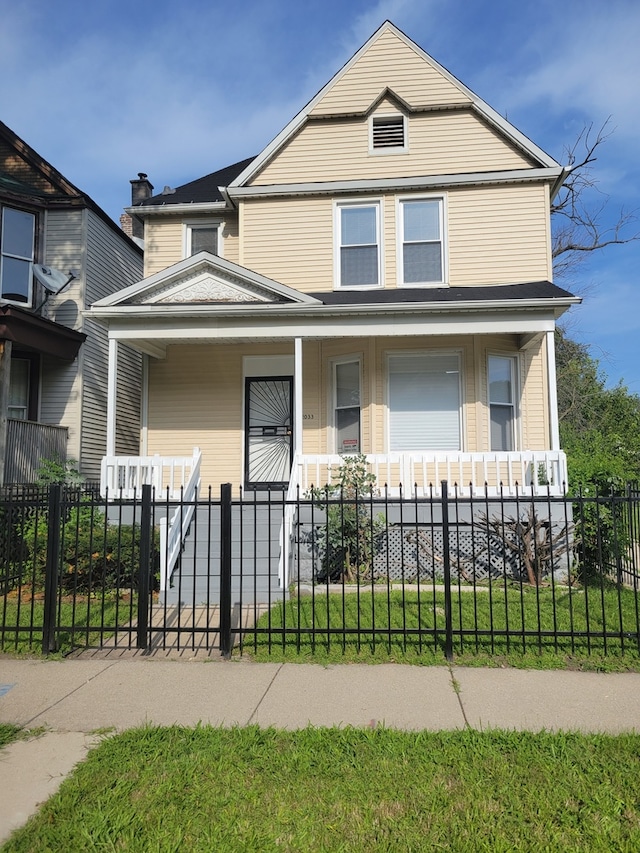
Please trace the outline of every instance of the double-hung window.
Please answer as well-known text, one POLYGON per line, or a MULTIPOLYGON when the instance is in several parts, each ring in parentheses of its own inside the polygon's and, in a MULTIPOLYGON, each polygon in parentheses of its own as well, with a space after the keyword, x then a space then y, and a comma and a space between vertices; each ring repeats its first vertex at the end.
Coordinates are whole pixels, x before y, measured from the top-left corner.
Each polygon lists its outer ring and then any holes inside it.
POLYGON ((488 363, 488 377, 490 420, 490 440, 491 450, 498 451, 511 451, 515 449, 516 422, 516 386, 515 375, 516 359, 512 357, 494 356, 489 356, 488 363))
POLYGON ((32 300, 32 265, 34 258, 36 217, 31 213, 4 206, 0 222, 0 299, 30 307, 32 300))
POLYGON ((399 201, 399 226, 400 244, 399 249, 400 271, 400 283, 406 285, 430 285, 441 284, 444 280, 443 215, 443 198, 422 198, 420 199, 405 199, 399 201))
POLYGON ((195 221, 185 223, 185 242, 184 251, 185 257, 189 257, 202 251, 206 251, 214 255, 221 255, 221 223, 218 221, 195 221))
POLYGON ((338 253, 337 283, 339 287, 373 287, 381 285, 380 209, 380 202, 338 203, 336 210, 337 220, 336 224, 338 253))
POLYGON ((360 453, 361 408, 360 387, 360 361, 355 358, 333 363, 333 384, 334 394, 333 407, 336 451, 340 454, 360 453))

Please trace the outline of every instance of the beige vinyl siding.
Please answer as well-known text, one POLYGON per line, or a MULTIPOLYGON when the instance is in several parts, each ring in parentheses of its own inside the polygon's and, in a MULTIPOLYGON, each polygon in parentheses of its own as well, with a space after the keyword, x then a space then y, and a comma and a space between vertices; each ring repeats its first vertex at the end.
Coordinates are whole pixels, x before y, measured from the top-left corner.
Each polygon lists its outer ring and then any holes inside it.
MULTIPOLYGON (((288 183, 411 177, 446 174, 485 172, 531 167, 532 163, 477 116, 467 110, 441 113, 409 115, 406 122, 409 150, 405 153, 369 153, 369 131, 370 121, 367 117, 341 120, 309 121, 252 181, 251 186, 288 183)), ((389 107, 382 107, 375 112, 389 114, 389 107)))
POLYGON ((366 111, 387 86, 396 94, 414 107, 469 102, 469 97, 448 80, 419 53, 394 33, 387 31, 380 36, 343 74, 312 111, 313 116, 366 111))
POLYGON ((183 234, 183 222, 182 217, 162 216, 146 218, 145 227, 144 277, 148 277, 163 270, 182 259, 184 255, 183 234))
POLYGON ((552 274, 550 252, 548 219, 546 215, 548 188, 540 184, 522 184, 509 186, 481 187, 449 190, 447 194, 448 220, 449 283, 453 286, 512 283, 550 279, 552 274))
MULTIPOLYGON (((190 224, 197 220, 199 216, 172 216, 162 215, 155 217, 151 216, 146 220, 145 229, 145 263, 144 276, 148 277, 163 270, 184 258, 184 224, 186 219, 190 224)), ((224 258, 235 263, 239 263, 239 253, 238 220, 236 216, 230 216, 224 223, 222 227, 222 254, 224 258)), ((204 220, 218 219, 217 213, 201 215, 204 220)))
POLYGON ((191 456, 194 446, 202 449, 203 459, 201 476, 204 489, 210 485, 216 490, 222 482, 241 483, 243 474, 243 411, 244 382, 243 355, 293 355, 293 346, 290 342, 250 346, 241 344, 171 346, 165 360, 149 360, 149 396, 147 440, 149 453, 191 456))
MULTIPOLYGON (((547 215, 548 191, 546 186, 535 184, 519 184, 510 186, 449 189, 445 194, 429 193, 423 195, 446 197, 445 234, 450 286, 504 284, 551 279, 550 237, 547 215)), ((334 289, 334 200, 328 197, 315 198, 282 198, 245 201, 241 207, 243 242, 242 264, 276 280, 305 292, 320 292, 334 289)), ((384 287, 397 287, 397 199, 412 197, 409 193, 365 196, 382 202, 384 277, 384 287)))
POLYGON ((240 220, 242 236, 240 264, 275 280, 304 292, 324 291, 333 289, 333 203, 330 197, 246 201, 241 204, 240 220))

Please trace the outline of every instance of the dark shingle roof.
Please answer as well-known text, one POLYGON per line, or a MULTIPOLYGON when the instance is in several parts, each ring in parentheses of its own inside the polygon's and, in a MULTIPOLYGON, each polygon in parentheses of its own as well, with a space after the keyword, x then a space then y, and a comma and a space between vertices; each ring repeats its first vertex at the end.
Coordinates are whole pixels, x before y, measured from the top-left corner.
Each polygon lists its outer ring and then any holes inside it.
POLYGON ((473 301, 518 300, 571 298, 572 294, 548 281, 540 281, 508 285, 476 286, 438 288, 393 288, 364 291, 337 291, 312 293, 308 294, 328 305, 343 305, 401 303, 426 303, 445 302, 449 303, 473 301))
POLYGON ((159 193, 134 205, 137 207, 180 204, 217 202, 225 200, 217 187, 225 187, 240 174, 256 157, 251 157, 178 187, 170 194, 159 193))

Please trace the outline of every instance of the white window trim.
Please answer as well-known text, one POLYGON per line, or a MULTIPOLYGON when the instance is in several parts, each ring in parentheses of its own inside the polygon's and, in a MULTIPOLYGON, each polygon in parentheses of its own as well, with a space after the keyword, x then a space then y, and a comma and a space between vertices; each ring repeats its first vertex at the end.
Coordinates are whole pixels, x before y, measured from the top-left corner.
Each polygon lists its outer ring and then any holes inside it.
POLYGON ((33 308, 35 303, 34 290, 33 264, 35 263, 37 255, 37 245, 39 236, 38 219, 38 214, 31 210, 27 210, 13 205, 4 203, 0 205, 0 274, 2 270, 3 258, 6 257, 29 262, 30 266, 30 276, 29 299, 25 302, 8 298, 0 292, 0 300, 10 305, 14 305, 24 308, 33 308), (2 229, 3 224, 2 217, 5 209, 11 209, 23 213, 27 213, 33 217, 34 225, 34 244, 32 250, 32 254, 30 259, 8 252, 4 253, 1 251, 2 229))
POLYGON ((521 410, 521 383, 520 379, 521 367, 521 359, 518 353, 491 351, 486 352, 486 397, 487 419, 487 440, 488 449, 491 450, 491 405, 489 360, 493 357, 507 359, 511 362, 513 398, 514 426, 514 452, 523 448, 522 435, 521 410))
POLYGON ((463 380, 464 364, 464 350, 460 348, 447 348, 443 349, 431 348, 408 350, 390 350, 384 353, 385 365, 384 399, 385 411, 385 452, 390 453, 391 426, 390 393, 390 383, 389 360, 395 356, 449 355, 456 355, 458 359, 459 403, 459 437, 460 451, 420 451, 420 453, 441 452, 457 452, 462 453, 466 452, 467 444, 466 408, 464 391, 465 385, 463 380))
POLYGON ((372 114, 369 118, 368 126, 369 142, 369 154, 379 156, 404 154, 409 152, 408 128, 407 116, 400 112, 379 112, 372 114), (396 146, 382 147, 378 148, 374 147, 374 137, 373 128, 375 119, 399 119, 401 118, 403 122, 403 146, 396 146))
POLYGON ((329 384, 327 425, 329 425, 329 435, 328 435, 330 451, 336 454, 340 452, 337 446, 337 429, 335 421, 335 414, 337 407, 336 402, 336 392, 337 388, 336 377, 336 367, 341 364, 358 362, 359 368, 360 416, 360 433, 359 440, 361 453, 363 444, 362 427, 363 395, 363 353, 353 353, 329 359, 329 384))
POLYGON ((384 216, 383 199, 378 198, 340 199, 335 200, 333 209, 334 213, 334 290, 366 291, 384 288, 384 252, 383 229, 384 216), (341 210, 348 207, 372 207, 376 209, 377 242, 378 248, 378 283, 365 285, 341 285, 341 210))
POLYGON ((199 228, 216 228, 218 233, 217 238, 218 257, 224 257, 223 232, 223 228, 224 220, 219 218, 195 219, 190 219, 184 220, 182 224, 182 249, 184 259, 191 257, 191 238, 192 230, 199 228))
POLYGON ((426 194, 403 196, 396 197, 396 229, 397 287, 402 288, 428 288, 449 287, 447 233, 446 224, 448 220, 447 211, 447 194, 439 193, 437 194, 426 194), (403 251, 404 241, 404 229, 403 204, 407 202, 418 202, 421 201, 440 201, 440 222, 442 269, 442 281, 436 282, 422 282, 404 283, 404 255, 403 251))

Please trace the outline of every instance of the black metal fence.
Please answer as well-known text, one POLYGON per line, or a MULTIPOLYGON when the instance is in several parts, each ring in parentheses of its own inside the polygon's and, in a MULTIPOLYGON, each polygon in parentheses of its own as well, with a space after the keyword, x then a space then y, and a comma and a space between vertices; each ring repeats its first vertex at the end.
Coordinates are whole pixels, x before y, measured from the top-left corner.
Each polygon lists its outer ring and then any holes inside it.
POLYGON ((252 492, 234 500, 230 484, 188 502, 155 497, 148 486, 133 500, 102 500, 94 491, 53 486, 47 490, 23 489, 0 493, 0 647, 6 651, 74 652, 85 649, 189 650, 199 653, 238 651, 256 657, 309 655, 318 659, 368 654, 383 659, 453 659, 467 652, 493 655, 550 652, 571 655, 596 654, 640 656, 640 492, 629 487, 623 495, 558 497, 529 495, 460 497, 443 483, 437 494, 418 495, 316 492, 289 501, 282 492, 252 492), (169 527, 187 529, 174 562, 171 557, 169 527))

